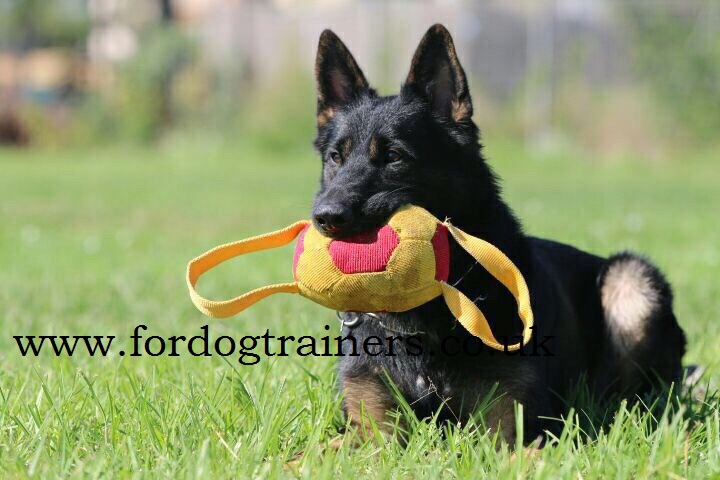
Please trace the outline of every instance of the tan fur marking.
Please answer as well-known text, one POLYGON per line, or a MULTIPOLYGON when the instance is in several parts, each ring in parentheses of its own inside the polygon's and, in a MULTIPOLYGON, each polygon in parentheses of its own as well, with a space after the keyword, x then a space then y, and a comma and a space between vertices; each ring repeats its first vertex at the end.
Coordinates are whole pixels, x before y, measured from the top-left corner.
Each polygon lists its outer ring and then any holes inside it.
POLYGON ((386 387, 376 378, 368 376, 345 378, 344 383, 344 404, 346 413, 352 424, 359 428, 362 434, 371 432, 370 417, 374 422, 380 430, 389 430, 389 426, 385 423, 387 419, 387 411, 394 406, 386 387))
POLYGON ((460 122, 464 121, 469 120, 472 114, 472 109, 468 102, 464 101, 452 100, 452 117, 455 122, 460 122))
POLYGON ((352 147, 352 139, 348 137, 348 138, 344 139, 341 145, 340 152, 342 156, 343 160, 349 157, 352 147))
POLYGON ((659 292, 652 286, 650 268, 641 260, 632 258, 620 261, 611 265, 606 273, 601 290, 601 298, 611 335, 620 338, 622 346, 631 347, 639 343, 644 339, 646 332, 646 320, 658 306, 659 298, 659 292))
POLYGON ((376 137, 372 137, 370 140, 369 145, 369 150, 368 148, 370 158, 372 159, 376 159, 378 155, 379 151, 378 141, 376 137))
POLYGON ((335 110, 332 108, 326 108, 318 113, 317 118, 317 127, 321 127, 328 123, 335 115, 335 110))

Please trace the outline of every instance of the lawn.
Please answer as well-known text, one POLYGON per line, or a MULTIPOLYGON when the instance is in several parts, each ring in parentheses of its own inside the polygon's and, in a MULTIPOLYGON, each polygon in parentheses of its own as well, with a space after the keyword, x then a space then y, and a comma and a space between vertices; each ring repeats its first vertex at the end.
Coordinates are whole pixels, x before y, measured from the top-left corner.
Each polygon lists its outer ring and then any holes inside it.
MULTIPOLYGON (((295 296, 276 296, 229 320, 210 320, 198 313, 188 299, 184 282, 185 262, 214 245, 280 227, 307 216, 320 167, 308 145, 277 152, 240 141, 231 146, 203 140, 186 140, 149 148, 132 147, 68 151, 0 151, 0 316, 3 334, 0 340, 0 473, 4 477, 222 477, 389 478, 401 477, 538 478, 700 478, 720 474, 720 412, 717 400, 681 403, 675 416, 621 408, 604 431, 586 431, 581 414, 569 418, 556 446, 544 449, 536 458, 511 460, 512 448, 496 448, 493 436, 471 425, 450 431, 447 437, 427 423, 414 423, 407 448, 393 442, 323 452, 319 445, 336 436, 343 423, 335 386, 334 358, 316 357, 263 358, 256 366, 242 366, 235 356, 195 357, 180 349, 180 356, 119 356, 120 349, 131 349, 130 335, 137 324, 147 325, 144 336, 198 335, 207 323, 212 337, 275 334, 324 336, 326 324, 338 328, 334 313, 295 296), (59 358, 47 350, 38 357, 20 355, 13 335, 117 335, 108 357, 81 354, 59 358), (287 463, 304 450, 300 462, 287 463)), ((711 392, 720 380, 720 327, 716 309, 720 304, 720 157, 690 154, 664 163, 634 158, 605 163, 571 152, 533 156, 500 140, 487 139, 490 160, 505 181, 505 193, 531 233, 561 240, 603 255, 626 248, 644 251, 660 265, 675 286, 677 315, 690 340, 686 363, 704 364, 711 392)), ((232 262, 203 282, 202 292, 217 297, 238 294, 252 287, 290 279, 289 250, 262 254, 232 262)))

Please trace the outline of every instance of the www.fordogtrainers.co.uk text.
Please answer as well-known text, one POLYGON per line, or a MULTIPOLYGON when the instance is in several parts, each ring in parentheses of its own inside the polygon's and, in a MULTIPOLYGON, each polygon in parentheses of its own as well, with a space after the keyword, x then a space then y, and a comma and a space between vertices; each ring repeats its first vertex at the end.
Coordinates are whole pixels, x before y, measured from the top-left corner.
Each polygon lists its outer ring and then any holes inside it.
MULTIPOLYGON (((150 356, 154 357, 163 356, 176 357, 184 353, 197 357, 218 355, 223 357, 236 356, 239 363, 245 365, 257 365, 263 357, 287 357, 293 353, 301 357, 312 356, 335 357, 348 356, 359 356, 361 351, 370 356, 384 355, 388 356, 407 355, 412 356, 433 355, 437 352, 424 349, 420 335, 367 336, 359 340, 351 334, 345 335, 316 337, 307 335, 297 337, 290 335, 273 336, 267 329, 263 335, 245 335, 237 339, 226 335, 211 339, 208 325, 201 326, 201 334, 193 336, 175 335, 167 337, 147 334, 148 326, 141 324, 135 327, 130 337, 130 357, 150 356)), ((46 355, 62 356, 87 355, 109 356, 115 336, 79 335, 13 335, 22 357, 46 355)), ((554 356, 546 344, 554 337, 545 335, 540 342, 534 334, 531 343, 516 352, 499 352, 484 345, 478 338, 449 336, 442 339, 440 346, 441 353, 448 357, 462 354, 471 356, 500 354, 526 356, 554 356)), ((505 346, 516 343, 517 339, 500 338, 505 346)), ((126 356, 126 350, 120 350, 117 355, 126 356)), ((325 324, 325 330, 330 330, 329 326, 325 324)))

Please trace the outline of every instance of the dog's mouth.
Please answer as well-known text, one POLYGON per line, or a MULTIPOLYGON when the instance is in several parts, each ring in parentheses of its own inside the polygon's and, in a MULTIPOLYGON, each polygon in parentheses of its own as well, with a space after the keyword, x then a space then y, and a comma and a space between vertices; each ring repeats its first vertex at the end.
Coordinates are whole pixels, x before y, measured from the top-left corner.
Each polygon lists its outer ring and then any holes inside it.
POLYGON ((365 220, 361 222, 357 222, 340 227, 334 226, 329 228, 316 225, 314 227, 325 236, 337 240, 354 241, 356 240, 361 243, 363 238, 370 238, 377 233, 380 228, 387 223, 389 216, 380 220, 370 221, 372 220, 365 220))
POLYGON ((319 228, 315 225, 322 234, 332 239, 350 241, 361 243, 366 239, 377 235, 377 233, 389 220, 392 216, 402 205, 397 206, 389 206, 381 211, 375 211, 371 213, 364 213, 358 218, 340 227, 330 228, 319 228))
POLYGON ((317 216, 313 216, 314 227, 325 236, 334 239, 349 239, 373 234, 385 225, 396 211, 410 203, 407 197, 393 195, 394 198, 388 198, 388 193, 397 194, 397 189, 390 192, 382 192, 371 196, 362 204, 353 208, 351 212, 341 224, 334 222, 319 222, 317 216))

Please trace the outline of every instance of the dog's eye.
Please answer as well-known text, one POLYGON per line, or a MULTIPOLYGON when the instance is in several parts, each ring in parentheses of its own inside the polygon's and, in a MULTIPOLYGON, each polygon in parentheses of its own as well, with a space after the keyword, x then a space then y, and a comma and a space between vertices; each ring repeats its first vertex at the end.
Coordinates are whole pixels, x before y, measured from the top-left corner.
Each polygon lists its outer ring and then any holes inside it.
POLYGON ((341 164, 342 160, 342 158, 340 154, 337 150, 330 150, 328 154, 329 158, 336 164, 341 164))
POLYGON ((391 163, 396 162, 402 159, 402 153, 396 150, 389 150, 386 155, 386 163, 391 163))

